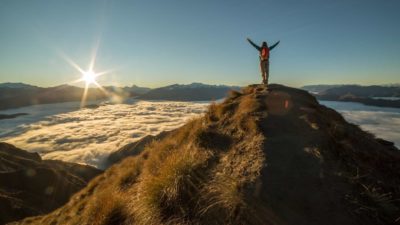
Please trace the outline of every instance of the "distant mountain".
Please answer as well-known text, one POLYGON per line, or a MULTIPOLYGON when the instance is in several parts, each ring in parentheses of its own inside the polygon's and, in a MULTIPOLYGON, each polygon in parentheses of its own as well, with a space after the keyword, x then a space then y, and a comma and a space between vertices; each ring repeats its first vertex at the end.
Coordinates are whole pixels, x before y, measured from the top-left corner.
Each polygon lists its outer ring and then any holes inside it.
POLYGON ((120 152, 131 156, 107 169, 98 179, 94 179, 82 190, 73 196, 67 204, 46 215, 23 219, 15 224, 46 225, 102 224, 106 225, 155 224, 235 224, 258 225, 270 224, 279 225, 339 225, 377 225, 396 224, 399 220, 400 202, 400 151, 390 142, 379 139, 348 122, 337 112, 322 105, 308 92, 271 83, 267 91, 264 85, 252 85, 239 92, 232 91, 223 102, 211 105, 203 117, 196 118, 157 140, 152 137, 144 138, 142 142, 136 142, 120 152))
MULTIPOLYGON (((1 85, 4 87, 0 87, 0 110, 19 107, 32 105, 39 104, 43 104, 64 102, 73 101, 80 101, 82 97, 83 92, 83 88, 67 85, 62 85, 54 87, 45 88, 32 86, 23 84, 11 85, 7 83, 1 85)), ((100 90, 96 88, 90 88, 87 96, 87 100, 93 100, 104 99, 108 97, 100 90)))
POLYGON ((353 85, 308 85, 301 88, 311 92, 316 92, 320 95, 333 95, 340 96, 348 94, 354 95, 358 97, 400 97, 400 86, 392 85, 373 85, 369 86, 353 85))
POLYGON ((392 85, 374 85, 370 86, 352 85, 342 85, 338 86, 322 85, 311 85, 309 86, 304 86, 303 89, 307 90, 314 94, 319 100, 337 101, 352 102, 356 102, 361 103, 367 105, 383 107, 393 107, 400 108, 400 100, 395 99, 400 97, 400 86, 392 85), (378 97, 383 99, 375 99, 378 97))
POLYGON ((125 87, 124 89, 128 90, 134 93, 140 94, 144 94, 150 91, 152 89, 150 88, 145 87, 141 87, 134 85, 130 86, 132 87, 125 87))
POLYGON ((9 83, 0 83, 0 88, 6 88, 23 89, 33 89, 38 88, 37 86, 29 85, 30 84, 18 83, 11 83, 7 82, 9 83))
POLYGON ((13 114, 0 114, 0 120, 7 119, 12 119, 20 116, 29 115, 26 113, 17 113, 13 114))
POLYGON ((347 94, 351 94, 356 96, 359 97, 400 97, 400 87, 392 86, 384 86, 374 85, 370 86, 348 85, 338 87, 330 88, 326 90, 319 94, 326 95, 335 95, 339 96, 347 94))
POLYGON ((29 216, 33 216, 47 213, 63 205, 69 200, 70 196, 86 186, 89 180, 101 173, 101 171, 93 167, 53 160, 42 160, 39 154, 27 152, 9 144, 0 142, 0 224, 20 219, 29 216))
POLYGON ((158 88, 153 89, 144 94, 139 96, 138 99, 153 100, 160 100, 183 101, 207 101, 220 99, 226 96, 227 93, 231 90, 237 90, 241 88, 237 86, 215 85, 210 85, 199 83, 193 83, 186 85, 176 84, 158 88))
POLYGON ((106 89, 115 93, 119 94, 123 96, 134 97, 139 95, 144 94, 151 90, 150 88, 145 87, 141 87, 134 85, 130 86, 132 87, 123 87, 109 86, 103 87, 106 89))
POLYGON ((342 86, 344 85, 307 85, 300 88, 308 91, 312 93, 319 93, 327 90, 333 88, 342 86))
POLYGON ((18 96, 23 96, 23 95, 27 96, 31 96, 37 94, 42 88, 25 84, 19 83, 4 83, 0 84, 0 109, 4 109, 5 108, 1 106, 5 104, 2 102, 7 100, 5 99, 12 98, 18 96))

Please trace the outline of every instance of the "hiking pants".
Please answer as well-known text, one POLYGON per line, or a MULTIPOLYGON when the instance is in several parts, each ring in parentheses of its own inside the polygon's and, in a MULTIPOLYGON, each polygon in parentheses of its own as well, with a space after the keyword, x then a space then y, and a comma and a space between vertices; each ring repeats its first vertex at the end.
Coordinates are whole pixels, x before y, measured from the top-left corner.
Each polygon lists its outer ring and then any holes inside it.
POLYGON ((260 65, 261 73, 263 81, 264 84, 268 84, 269 72, 269 60, 260 60, 260 65))

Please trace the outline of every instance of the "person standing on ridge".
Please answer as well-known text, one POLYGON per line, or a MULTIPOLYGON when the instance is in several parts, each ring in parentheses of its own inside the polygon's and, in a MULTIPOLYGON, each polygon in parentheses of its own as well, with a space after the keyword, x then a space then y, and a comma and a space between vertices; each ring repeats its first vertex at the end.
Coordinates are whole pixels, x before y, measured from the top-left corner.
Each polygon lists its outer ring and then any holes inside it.
POLYGON ((268 46, 267 42, 264 41, 261 46, 261 47, 257 45, 248 38, 247 37, 247 41, 254 47, 259 51, 260 65, 261 73, 263 81, 263 84, 268 84, 269 72, 269 59, 270 51, 277 46, 280 42, 280 41, 277 42, 273 45, 269 47, 268 46))

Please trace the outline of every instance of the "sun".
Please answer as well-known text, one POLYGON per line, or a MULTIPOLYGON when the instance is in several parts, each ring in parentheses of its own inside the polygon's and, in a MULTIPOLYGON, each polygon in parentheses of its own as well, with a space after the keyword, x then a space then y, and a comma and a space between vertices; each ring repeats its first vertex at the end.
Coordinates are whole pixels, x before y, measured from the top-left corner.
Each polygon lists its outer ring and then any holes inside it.
POLYGON ((80 66, 65 54, 61 51, 59 52, 61 57, 70 65, 78 71, 80 75, 80 78, 74 81, 69 82, 69 84, 72 84, 80 82, 85 82, 85 86, 82 97, 81 102, 81 107, 85 107, 86 101, 88 97, 90 87, 92 84, 103 93, 104 96, 110 96, 113 94, 109 92, 104 88, 96 81, 97 77, 110 73, 115 70, 110 70, 99 72, 94 72, 94 68, 96 59, 97 51, 99 42, 96 42, 96 45, 93 50, 89 65, 87 70, 82 69, 81 66, 80 66))
POLYGON ((96 77, 98 76, 94 71, 90 70, 85 72, 84 72, 81 79, 86 82, 86 85, 93 84, 91 83, 96 83, 96 77))

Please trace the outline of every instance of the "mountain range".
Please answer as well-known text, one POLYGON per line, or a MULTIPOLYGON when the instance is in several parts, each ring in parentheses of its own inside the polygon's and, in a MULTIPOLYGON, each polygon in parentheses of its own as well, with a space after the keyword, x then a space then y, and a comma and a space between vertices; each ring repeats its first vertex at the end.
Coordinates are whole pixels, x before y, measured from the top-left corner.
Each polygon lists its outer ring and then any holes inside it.
MULTIPOLYGON (((88 101, 114 99, 110 96, 118 96, 123 99, 133 97, 138 99, 149 100, 189 101, 208 101, 220 99, 226 96, 227 92, 231 90, 240 90, 239 86, 215 85, 210 85, 199 83, 192 83, 187 85, 175 84, 153 89, 134 85, 130 87, 124 87, 106 86, 103 88, 110 93, 106 94, 97 88, 89 88, 87 98, 88 101)), ((44 88, 21 83, 2 83, 0 86, 0 110, 8 109, 38 104, 43 104, 73 101, 81 101, 83 92, 83 88, 67 85, 62 85, 54 87, 44 88)), ((371 105, 387 107, 400 107, 400 100, 386 99, 377 99, 374 97, 392 98, 396 98, 400 97, 400 86, 396 85, 374 85, 370 86, 350 85, 308 85, 301 88, 308 91, 315 95, 319 100, 342 101, 359 102, 367 105, 371 105)), ((1 115, 0 118, 12 118, 14 115, 1 115)))
MULTIPOLYGON (((78 87, 67 85, 63 85, 54 87, 44 88, 21 84, 7 83, 9 84, 2 84, 0 87, 0 110, 32 105, 64 102, 75 101, 80 101, 82 97, 83 89, 78 87)), ((106 96, 103 92, 98 89, 90 88, 88 91, 88 100, 97 100, 106 98, 106 96)))
POLYGON ((182 85, 176 84, 159 88, 156 88, 149 91, 138 97, 139 99, 152 100, 160 100, 183 101, 207 101, 220 99, 226 96, 227 92, 231 90, 237 90, 241 88, 236 86, 216 85, 210 85, 199 83, 193 83, 188 85, 182 85))
POLYGON ((267 88, 262 85, 251 85, 239 91, 230 91, 224 102, 211 104, 204 116, 194 119, 177 129, 157 136, 150 136, 122 148, 109 157, 110 167, 90 181, 83 189, 72 196, 67 203, 49 214, 26 218, 10 224, 66 224, 70 225, 91 224, 280 224, 312 225, 363 224, 367 225, 394 224, 400 219, 400 152, 391 142, 379 139, 348 122, 337 112, 318 103, 315 97, 303 90, 272 84, 267 88))
POLYGON ((383 85, 372 85, 368 86, 354 85, 308 85, 301 88, 311 92, 315 92, 319 94, 326 95, 344 95, 350 93, 359 97, 400 97, 400 86, 396 85, 385 86, 383 85))
MULTIPOLYGON (((183 85, 176 84, 159 88, 151 89, 134 85, 130 87, 123 87, 107 86, 103 88, 112 94, 110 95, 116 95, 122 98, 126 98, 135 97, 139 99, 154 100, 190 101, 208 101, 223 98, 229 90, 240 88, 235 86, 215 85, 209 85, 198 83, 191 83, 193 84, 183 85)), ((0 86, 0 110, 8 109, 38 104, 43 104, 76 101, 81 101, 84 90, 83 88, 67 85, 45 88, 33 86, 21 83, 2 83, 0 86)), ((87 101, 113 98, 96 88, 89 88, 87 97, 87 101)), ((8 117, 8 115, 4 115, 4 117, 8 117)))
POLYGON ((310 85, 302 87, 302 89, 309 91, 315 95, 319 100, 337 101, 352 102, 356 102, 361 103, 367 105, 383 107, 393 107, 400 108, 400 86, 396 85, 385 86, 381 85, 364 86, 356 85, 310 85))

